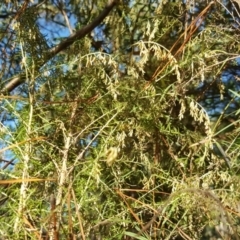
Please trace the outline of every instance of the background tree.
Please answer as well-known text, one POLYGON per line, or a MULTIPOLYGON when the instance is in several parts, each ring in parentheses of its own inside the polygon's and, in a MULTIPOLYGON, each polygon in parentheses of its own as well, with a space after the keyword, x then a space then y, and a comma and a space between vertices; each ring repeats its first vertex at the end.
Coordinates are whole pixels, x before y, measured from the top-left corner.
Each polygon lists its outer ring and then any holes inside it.
POLYGON ((215 237, 238 239, 239 231, 238 149, 239 145, 238 108, 239 101, 238 62, 239 40, 238 5, 231 2, 226 3, 201 1, 197 3, 188 2, 130 1, 51 1, 33 2, 27 1, 2 2, 0 6, 1 32, 1 142, 2 150, 0 228, 0 234, 3 239, 201 239, 211 239, 215 237))

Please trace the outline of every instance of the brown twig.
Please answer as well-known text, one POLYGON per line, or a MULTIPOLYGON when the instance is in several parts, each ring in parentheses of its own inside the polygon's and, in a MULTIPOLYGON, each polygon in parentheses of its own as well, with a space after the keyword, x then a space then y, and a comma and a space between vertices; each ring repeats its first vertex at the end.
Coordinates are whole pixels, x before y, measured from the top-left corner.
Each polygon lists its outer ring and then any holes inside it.
POLYGON ((163 67, 161 65, 156 69, 148 83, 145 85, 144 89, 147 89, 155 80, 173 60, 176 56, 182 52, 186 44, 188 43, 192 36, 196 31, 199 28, 200 24, 204 19, 207 13, 210 8, 214 3, 212 0, 207 6, 194 20, 187 29, 178 39, 174 44, 169 51, 171 52, 169 53, 173 53, 174 58, 170 58, 163 67), (175 53, 174 50, 177 45, 181 40, 183 37, 184 39, 184 41, 183 42, 177 50, 175 53), (186 37, 186 33, 187 31, 188 35, 186 37))

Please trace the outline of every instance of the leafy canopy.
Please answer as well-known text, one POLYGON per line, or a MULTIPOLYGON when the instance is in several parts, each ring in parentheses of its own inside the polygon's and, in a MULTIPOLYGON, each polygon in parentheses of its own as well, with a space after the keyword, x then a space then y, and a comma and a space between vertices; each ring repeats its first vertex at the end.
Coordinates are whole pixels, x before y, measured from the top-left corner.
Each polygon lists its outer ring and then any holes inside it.
POLYGON ((0 3, 1 87, 1 149, 2 156, 1 181, 0 236, 6 239, 198 239, 209 239, 218 232, 222 237, 236 239, 239 234, 238 217, 239 187, 238 168, 239 127, 238 114, 239 94, 238 60, 239 44, 239 8, 237 3, 207 2, 138 1, 94 1, 75 0, 71 1, 7 1, 0 3))

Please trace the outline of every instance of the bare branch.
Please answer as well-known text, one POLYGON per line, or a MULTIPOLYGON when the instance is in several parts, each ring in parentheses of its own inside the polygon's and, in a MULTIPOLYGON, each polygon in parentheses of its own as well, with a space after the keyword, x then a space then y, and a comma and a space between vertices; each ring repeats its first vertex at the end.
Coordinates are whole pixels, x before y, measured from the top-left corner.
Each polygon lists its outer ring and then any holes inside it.
POLYGON ((84 37, 89 33, 97 26, 100 24, 113 8, 116 5, 117 1, 111 1, 104 9, 99 15, 96 19, 93 20, 93 22, 84 27, 68 37, 67 39, 59 44, 55 47, 53 47, 50 51, 50 55, 51 53, 52 57, 68 47, 77 40, 78 40, 84 37))
POLYGON ((58 1, 58 5, 57 6, 59 10, 60 10, 64 17, 66 24, 68 27, 70 34, 73 34, 73 32, 69 19, 65 10, 64 9, 64 3, 61 1, 62 2, 58 1))

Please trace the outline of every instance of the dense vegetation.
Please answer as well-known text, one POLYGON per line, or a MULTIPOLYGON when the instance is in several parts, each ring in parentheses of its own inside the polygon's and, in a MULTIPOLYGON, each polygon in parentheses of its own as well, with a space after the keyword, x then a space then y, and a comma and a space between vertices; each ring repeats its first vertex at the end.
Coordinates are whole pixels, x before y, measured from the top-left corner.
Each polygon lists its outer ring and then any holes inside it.
POLYGON ((125 0, 99 1, 76 0, 58 1, 49 0, 41 1, 5 1, 0 2, 0 25, 1 125, 0 132, 1 148, 0 239, 210 239, 238 239, 240 235, 239 218, 240 214, 239 165, 239 78, 240 14, 238 2, 204 1, 195 2, 125 0))

